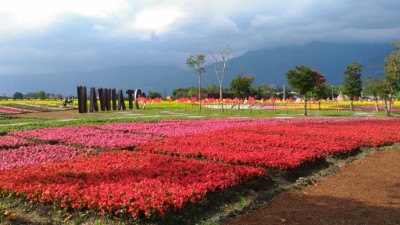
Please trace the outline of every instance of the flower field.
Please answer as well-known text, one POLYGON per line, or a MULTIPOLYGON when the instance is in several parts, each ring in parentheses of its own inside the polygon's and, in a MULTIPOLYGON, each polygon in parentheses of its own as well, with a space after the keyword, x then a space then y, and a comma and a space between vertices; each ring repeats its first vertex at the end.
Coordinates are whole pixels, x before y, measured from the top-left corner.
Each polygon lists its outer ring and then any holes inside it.
POLYGON ((294 123, 278 124, 262 124, 230 128, 218 131, 207 132, 190 136, 184 138, 178 137, 169 138, 144 144, 138 146, 136 150, 159 153, 164 153, 189 157, 203 157, 215 161, 219 161, 236 164, 238 163, 251 165, 284 169, 294 168, 307 161, 312 161, 318 158, 325 157, 329 154, 340 152, 347 152, 365 146, 378 146, 387 143, 394 143, 400 141, 399 127, 400 123, 396 120, 287 120, 294 123))
POLYGON ((284 170, 295 168, 303 163, 326 157, 330 154, 349 152, 364 146, 379 146, 400 141, 400 121, 395 119, 211 119, 207 120, 166 120, 158 122, 141 122, 72 126, 10 132, 4 136, 0 136, 0 194, 13 194, 26 197, 32 202, 41 202, 53 203, 63 208, 82 209, 117 215, 146 216, 163 216, 166 212, 183 209, 186 204, 195 203, 204 197, 207 193, 225 189, 242 183, 254 177, 266 175, 266 168, 276 168, 284 170))

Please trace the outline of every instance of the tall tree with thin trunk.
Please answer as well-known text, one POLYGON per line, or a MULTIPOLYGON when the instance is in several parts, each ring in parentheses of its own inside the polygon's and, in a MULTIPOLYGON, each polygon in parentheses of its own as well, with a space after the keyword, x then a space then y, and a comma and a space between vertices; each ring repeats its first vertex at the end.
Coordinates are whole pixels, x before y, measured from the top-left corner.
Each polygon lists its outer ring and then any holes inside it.
POLYGON ((191 55, 186 61, 186 65, 190 68, 194 69, 197 72, 198 76, 198 85, 199 89, 198 93, 199 109, 201 112, 201 74, 206 71, 205 70, 203 66, 203 65, 205 61, 205 56, 204 54, 200 54, 195 56, 191 55))
POLYGON ((400 89, 400 40, 393 42, 395 50, 390 53, 385 59, 385 75, 382 80, 381 96, 383 94, 384 106, 386 115, 390 117, 391 113, 393 95, 397 93, 400 89))
POLYGON ((325 79, 319 72, 319 71, 311 69, 305 66, 301 65, 302 66, 298 66, 293 70, 289 70, 286 74, 286 76, 290 85, 294 90, 299 92, 303 96, 304 100, 304 115, 307 116, 307 94, 325 83, 325 79))
POLYGON ((354 107, 353 100, 357 97, 361 96, 362 88, 361 72, 364 66, 358 63, 352 63, 345 69, 344 74, 345 76, 343 86, 343 94, 347 95, 350 99, 350 110, 354 112, 354 107))
POLYGON ((230 51, 231 51, 229 45, 227 45, 224 49, 219 52, 220 56, 220 58, 215 55, 212 55, 213 61, 214 59, 215 68, 215 72, 219 85, 219 89, 220 99, 222 99, 223 98, 222 93, 222 85, 224 78, 225 73, 227 64, 229 59, 230 51), (221 73, 219 73, 219 64, 221 64, 222 68, 221 73))
POLYGON ((375 111, 379 111, 378 104, 378 97, 380 89, 381 81, 380 79, 371 77, 367 77, 365 80, 364 88, 364 93, 368 95, 372 95, 375 104, 374 109, 375 111))

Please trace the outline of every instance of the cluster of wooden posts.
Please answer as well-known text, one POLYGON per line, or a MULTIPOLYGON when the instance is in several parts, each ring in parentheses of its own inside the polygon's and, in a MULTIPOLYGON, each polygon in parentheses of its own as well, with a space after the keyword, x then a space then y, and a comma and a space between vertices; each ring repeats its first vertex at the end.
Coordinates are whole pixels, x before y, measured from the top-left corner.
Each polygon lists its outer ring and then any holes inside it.
MULTIPOLYGON (((124 101, 123 90, 121 89, 117 92, 115 88, 114 89, 102 88, 97 88, 97 92, 95 87, 90 87, 89 100, 89 109, 87 103, 88 101, 87 90, 86 86, 77 86, 78 107, 79 113, 95 112, 99 111, 122 110, 126 110, 125 102, 124 101), (100 103, 100 107, 99 109, 98 99, 100 103)), ((140 97, 145 97, 145 94, 139 89, 132 90, 130 89, 126 91, 127 96, 128 94, 129 109, 133 109, 133 102, 135 102, 135 108, 139 110, 139 105, 137 99, 140 97)))

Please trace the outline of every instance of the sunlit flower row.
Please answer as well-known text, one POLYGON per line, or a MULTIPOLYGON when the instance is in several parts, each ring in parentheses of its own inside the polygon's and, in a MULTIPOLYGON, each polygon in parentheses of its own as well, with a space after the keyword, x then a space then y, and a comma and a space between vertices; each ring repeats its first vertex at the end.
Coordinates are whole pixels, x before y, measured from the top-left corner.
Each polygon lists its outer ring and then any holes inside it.
POLYGON ((263 124, 223 129, 225 130, 214 131, 183 137, 174 137, 142 144, 135 148, 137 150, 158 153, 164 153, 188 157, 202 157, 210 160, 221 161, 234 164, 241 163, 257 166, 264 166, 283 169, 294 168, 307 161, 312 161, 318 158, 325 157, 329 154, 340 152, 348 152, 364 146, 377 146, 391 143, 400 142, 400 120, 378 120, 368 119, 352 120, 348 119, 346 120, 308 120, 301 123, 280 125, 263 124))
POLYGON ((69 161, 43 164, 30 167, 0 171, 0 193, 8 192, 27 197, 32 201, 45 202, 56 202, 62 207, 68 207, 76 209, 84 208, 98 210, 102 213, 107 212, 118 214, 130 214, 135 217, 142 212, 145 216, 156 215, 162 216, 169 209, 175 210, 182 208, 187 202, 195 202, 204 197, 206 193, 236 185, 255 176, 261 176, 265 174, 265 169, 241 166, 225 165, 182 158, 151 154, 125 151, 102 152, 98 155, 87 158, 79 158, 69 161))

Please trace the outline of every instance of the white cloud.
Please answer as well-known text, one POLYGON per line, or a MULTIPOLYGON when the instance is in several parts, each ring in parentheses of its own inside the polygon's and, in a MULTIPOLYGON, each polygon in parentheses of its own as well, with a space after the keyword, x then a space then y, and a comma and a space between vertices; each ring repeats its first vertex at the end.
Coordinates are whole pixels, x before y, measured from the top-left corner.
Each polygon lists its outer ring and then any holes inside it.
POLYGON ((225 17, 221 16, 214 16, 210 22, 209 27, 213 30, 218 31, 224 31, 239 32, 239 29, 235 23, 231 20, 225 17))
POLYGON ((93 28, 98 31, 104 31, 109 29, 105 26, 100 24, 95 24, 94 23, 93 28))
POLYGON ((51 25, 61 17, 68 14, 75 14, 81 16, 88 17, 103 18, 114 15, 124 10, 127 5, 123 0, 115 0, 111 1, 105 0, 71 0, 67 1, 59 0, 37 0, 33 1, 19 0, 0 0, 0 17, 2 18, 2 22, 0 22, 0 34, 4 34, 9 36, 41 31, 51 25))
POLYGON ((133 22, 124 29, 129 32, 130 30, 134 32, 137 36, 147 39, 151 38, 153 34, 154 35, 158 36, 168 31, 175 25, 181 23, 183 19, 185 14, 177 8, 169 7, 152 7, 141 11, 138 13, 133 22))
POLYGON ((276 25, 278 22, 279 24, 279 17, 274 15, 272 16, 263 15, 257 14, 251 21, 251 27, 256 28, 265 26, 276 25))

